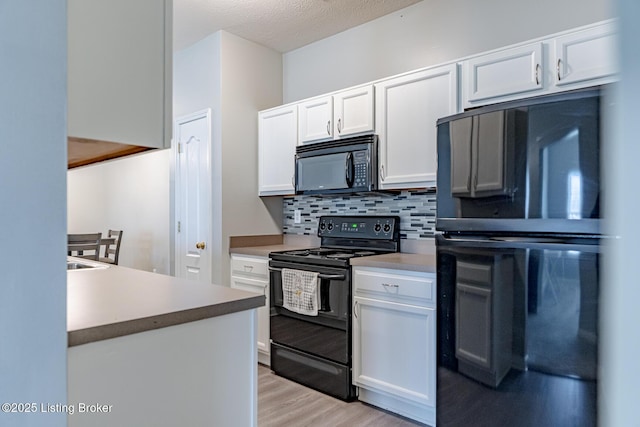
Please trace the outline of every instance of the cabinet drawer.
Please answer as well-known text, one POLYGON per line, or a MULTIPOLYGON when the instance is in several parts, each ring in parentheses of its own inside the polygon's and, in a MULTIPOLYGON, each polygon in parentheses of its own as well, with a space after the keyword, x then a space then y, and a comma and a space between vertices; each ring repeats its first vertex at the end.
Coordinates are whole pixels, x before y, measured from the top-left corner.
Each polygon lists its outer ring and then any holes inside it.
POLYGON ((391 297, 409 298, 418 299, 425 303, 431 303, 435 302, 435 286, 436 280, 435 275, 422 274, 413 272, 402 272, 402 274, 391 273, 380 270, 372 270, 357 268, 354 271, 354 289, 356 293, 372 293, 378 295, 385 295, 391 297))
POLYGON ((237 256, 233 255, 231 259, 231 274, 235 276, 258 277, 268 279, 268 262, 266 258, 243 256, 237 256))

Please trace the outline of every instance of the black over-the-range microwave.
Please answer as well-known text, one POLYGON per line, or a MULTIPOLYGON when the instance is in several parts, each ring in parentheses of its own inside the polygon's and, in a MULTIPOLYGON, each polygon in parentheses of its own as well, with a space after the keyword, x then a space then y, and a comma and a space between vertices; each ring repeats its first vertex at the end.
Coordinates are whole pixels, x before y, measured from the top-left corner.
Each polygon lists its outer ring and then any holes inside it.
POLYGON ((340 194, 376 191, 378 186, 378 136, 372 134, 332 141, 322 142, 296 147, 295 166, 295 194, 340 194))

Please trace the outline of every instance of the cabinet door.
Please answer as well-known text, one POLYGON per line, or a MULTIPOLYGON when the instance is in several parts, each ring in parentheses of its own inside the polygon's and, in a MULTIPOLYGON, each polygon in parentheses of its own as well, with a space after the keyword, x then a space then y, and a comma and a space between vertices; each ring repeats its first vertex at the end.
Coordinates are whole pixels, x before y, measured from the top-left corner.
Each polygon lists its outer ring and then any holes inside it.
POLYGON ((374 89, 372 85, 362 87, 341 92, 334 94, 334 137, 339 138, 359 133, 370 132, 374 130, 374 89))
POLYGON ((354 297, 353 339, 353 381, 355 385, 384 392, 422 405, 435 405, 436 360, 435 337, 436 309, 395 303, 374 299, 354 297))
POLYGON ((262 294, 266 296, 265 306, 259 307, 257 310, 257 347, 259 351, 268 354, 270 350, 269 315, 269 308, 270 304, 269 297, 269 282, 241 277, 233 276, 231 278, 231 288, 262 294))
POLYGON ((595 80, 613 76, 617 73, 615 56, 616 42, 616 29, 614 23, 610 22, 600 26, 561 36, 554 39, 555 65, 555 82, 557 86, 575 85, 581 82, 590 85, 602 83, 595 80))
POLYGON ((414 188, 434 186, 436 182, 437 167, 436 144, 437 138, 436 121, 440 118, 458 112, 457 91, 457 68, 455 64, 418 72, 387 80, 375 85, 376 99, 376 133, 379 137, 380 189, 391 189, 414 188))
POLYGON ((476 57, 465 61, 463 67, 464 79, 463 83, 465 88, 464 107, 471 107, 486 104, 495 101, 499 98, 508 99, 507 97, 526 93, 533 97, 533 92, 543 90, 543 75, 542 62, 543 45, 541 41, 531 44, 476 57))
POLYGON ((332 122, 333 114, 333 98, 330 96, 318 98, 298 104, 299 124, 299 143, 324 140, 333 139, 333 126, 332 122))
POLYGON ((109 1, 99 0, 69 0, 68 8, 68 137, 123 143, 156 148, 170 147, 172 120, 172 25, 172 2, 168 0, 109 1))
POLYGON ((297 128, 297 106, 293 105, 265 111, 259 113, 259 195, 263 196, 270 195, 289 195, 294 194, 295 150, 298 135, 297 128))

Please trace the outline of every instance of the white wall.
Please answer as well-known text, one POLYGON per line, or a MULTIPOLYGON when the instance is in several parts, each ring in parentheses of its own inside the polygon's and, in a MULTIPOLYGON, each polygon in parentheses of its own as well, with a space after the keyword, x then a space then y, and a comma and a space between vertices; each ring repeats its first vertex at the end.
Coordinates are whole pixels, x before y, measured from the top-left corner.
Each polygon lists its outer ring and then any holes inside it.
POLYGON ((284 102, 290 102, 386 77, 419 68, 441 63, 609 18, 613 16, 611 0, 547 0, 525 1, 499 0, 425 0, 414 5, 293 51, 283 54, 284 78, 284 102))
POLYGON ((169 274, 169 236, 170 232, 169 215, 170 210, 169 197, 169 178, 170 150, 157 150, 134 156, 100 163, 70 170, 67 174, 68 224, 68 232, 75 233, 102 232, 105 236, 109 229, 123 230, 123 234, 119 258, 119 265, 158 273, 169 274))
POLYGON ((637 77, 640 73, 640 62, 637 42, 640 38, 640 3, 636 0, 617 0, 616 4, 619 9, 621 36, 619 54, 622 73, 613 104, 615 113, 610 136, 606 142, 610 144, 609 157, 605 158, 608 183, 606 197, 607 215, 610 220, 608 232, 622 237, 606 245, 605 271, 601 289, 602 294, 600 344, 601 380, 598 394, 600 399, 599 414, 599 426, 629 427, 638 425, 638 398, 640 391, 640 335, 638 327, 640 320, 638 305, 640 298, 640 284, 638 278, 638 243, 640 239, 640 223, 637 218, 640 207, 637 185, 640 180, 640 169, 637 164, 640 157, 640 145, 637 140, 640 130, 638 99, 640 99, 640 84, 637 77))
POLYGON ((215 284, 229 285, 229 269, 228 240, 231 235, 266 234, 281 233, 282 198, 262 200, 257 197, 257 111, 282 103, 282 65, 279 53, 225 32, 220 31, 174 54, 174 113, 176 118, 210 107, 212 111, 212 149, 213 183, 212 189, 213 215, 212 221, 213 241, 210 246, 212 261, 212 279, 215 284))
POLYGON ((229 268, 229 236, 277 234, 282 233, 282 197, 258 198, 258 111, 279 105, 282 101, 282 55, 274 51, 226 32, 222 32, 221 80, 222 142, 223 151, 222 164, 222 247, 219 283, 228 283, 230 277, 229 268))
MULTIPOLYGON (((65 171, 66 167, 66 63, 67 41, 65 0, 3 1, 0 7, 0 178, 0 222, 2 229, 0 236, 0 403, 66 403, 66 255, 65 171)), ((66 426, 66 414, 28 413, 6 413, 0 413, 0 426, 66 426)))

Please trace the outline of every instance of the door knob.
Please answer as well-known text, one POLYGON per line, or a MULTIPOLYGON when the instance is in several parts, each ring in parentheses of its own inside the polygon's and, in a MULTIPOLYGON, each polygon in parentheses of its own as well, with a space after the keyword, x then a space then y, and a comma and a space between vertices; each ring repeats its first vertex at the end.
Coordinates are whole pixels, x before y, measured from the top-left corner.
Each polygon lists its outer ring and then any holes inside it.
POLYGON ((205 249, 206 245, 205 242, 197 242, 196 244, 196 248, 201 250, 205 249))

